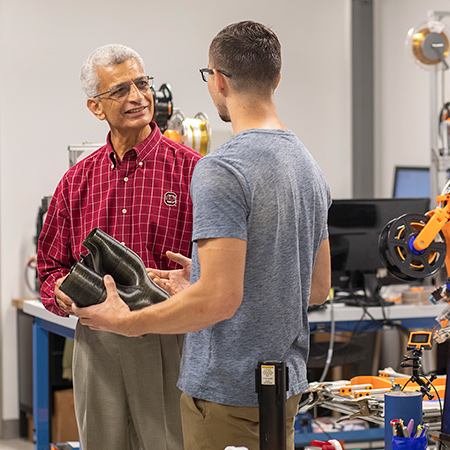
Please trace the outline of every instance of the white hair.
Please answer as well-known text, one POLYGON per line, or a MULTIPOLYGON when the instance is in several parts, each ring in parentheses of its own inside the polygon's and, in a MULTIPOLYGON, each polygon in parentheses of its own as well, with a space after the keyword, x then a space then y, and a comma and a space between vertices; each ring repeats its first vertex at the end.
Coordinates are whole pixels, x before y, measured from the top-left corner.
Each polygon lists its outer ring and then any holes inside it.
POLYGON ((136 59, 144 72, 144 62, 138 53, 129 47, 119 44, 109 44, 97 48, 88 56, 81 69, 80 79, 81 81, 81 86, 88 98, 93 97, 98 94, 99 83, 99 79, 97 71, 100 68, 113 65, 118 65, 130 59, 136 59))

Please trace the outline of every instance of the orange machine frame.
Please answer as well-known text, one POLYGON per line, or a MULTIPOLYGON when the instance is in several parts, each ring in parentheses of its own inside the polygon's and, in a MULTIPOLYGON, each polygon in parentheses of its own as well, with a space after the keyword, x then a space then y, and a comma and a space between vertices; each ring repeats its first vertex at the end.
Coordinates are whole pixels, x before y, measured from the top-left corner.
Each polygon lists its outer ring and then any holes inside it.
POLYGON ((439 206, 427 213, 431 219, 427 222, 414 241, 413 245, 416 250, 421 251, 426 249, 440 232, 442 231, 447 244, 447 250, 445 260, 445 262, 447 273, 450 277, 450 198, 450 194, 444 194, 436 197, 438 204, 443 203, 443 207, 439 206))

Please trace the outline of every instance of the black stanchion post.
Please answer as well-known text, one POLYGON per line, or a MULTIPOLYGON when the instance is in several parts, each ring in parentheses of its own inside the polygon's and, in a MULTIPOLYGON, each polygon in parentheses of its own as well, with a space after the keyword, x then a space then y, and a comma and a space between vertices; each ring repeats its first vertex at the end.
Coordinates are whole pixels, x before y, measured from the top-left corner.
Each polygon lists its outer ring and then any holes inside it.
POLYGON ((256 371, 256 391, 258 394, 259 412, 260 428, 259 434, 260 438, 260 450, 286 450, 286 392, 288 388, 288 372, 285 362, 277 361, 273 362, 259 362, 256 371))

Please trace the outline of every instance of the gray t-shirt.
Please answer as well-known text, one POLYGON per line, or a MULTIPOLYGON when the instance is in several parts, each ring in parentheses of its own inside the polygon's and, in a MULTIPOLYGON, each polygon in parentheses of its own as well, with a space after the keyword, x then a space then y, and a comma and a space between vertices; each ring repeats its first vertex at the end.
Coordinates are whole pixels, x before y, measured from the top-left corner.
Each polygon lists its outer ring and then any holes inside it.
POLYGON ((194 222, 191 284, 198 280, 200 273, 196 240, 211 238, 236 238, 246 240, 247 246, 243 301, 234 316, 206 329, 186 334, 178 387, 189 396, 226 405, 243 406, 258 406, 255 389, 255 370, 259 361, 277 360, 286 361, 289 371, 289 397, 307 389, 306 364, 309 348, 309 329, 307 314, 312 272, 316 254, 323 239, 328 237, 327 213, 331 200, 328 185, 320 169, 310 154, 293 132, 285 130, 257 130, 243 131, 218 149, 198 162, 194 171, 191 188, 194 222))

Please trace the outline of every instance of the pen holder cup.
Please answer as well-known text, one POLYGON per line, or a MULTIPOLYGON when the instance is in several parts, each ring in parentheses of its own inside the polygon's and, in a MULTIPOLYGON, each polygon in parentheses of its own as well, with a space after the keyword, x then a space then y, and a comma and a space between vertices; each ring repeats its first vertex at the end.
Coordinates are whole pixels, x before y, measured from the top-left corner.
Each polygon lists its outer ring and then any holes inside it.
POLYGON ((418 424, 421 424, 423 420, 422 407, 422 392, 402 391, 393 391, 385 393, 385 450, 393 450, 392 441, 393 437, 404 437, 402 436, 393 436, 391 425, 391 421, 394 419, 402 419, 406 427, 413 418, 414 427, 412 431, 416 430, 418 424))
POLYGON ((426 436, 415 438, 407 438, 403 437, 393 436, 392 441, 392 450, 427 450, 427 438, 426 436))

